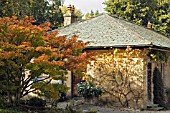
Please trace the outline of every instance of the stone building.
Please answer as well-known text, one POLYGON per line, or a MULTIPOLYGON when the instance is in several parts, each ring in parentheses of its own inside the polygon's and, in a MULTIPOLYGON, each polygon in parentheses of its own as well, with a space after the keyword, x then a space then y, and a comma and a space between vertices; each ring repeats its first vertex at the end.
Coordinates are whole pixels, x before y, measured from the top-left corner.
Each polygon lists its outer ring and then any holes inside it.
MULTIPOLYGON (((147 64, 145 65, 145 69, 143 73, 143 77, 145 80, 145 85, 146 101, 145 106, 148 104, 154 104, 153 99, 154 98, 153 89, 154 84, 153 81, 153 72, 155 67, 158 67, 160 71, 162 74, 162 78, 164 83, 165 89, 169 89, 170 87, 170 56, 170 43, 170 38, 168 38, 152 30, 150 22, 148 25, 148 29, 147 27, 143 27, 130 22, 125 21, 125 20, 110 16, 111 15, 105 14, 101 14, 95 17, 89 19, 76 22, 76 17, 73 12, 74 12, 74 7, 69 6, 68 11, 65 15, 64 20, 64 24, 65 26, 59 29, 59 35, 67 35, 65 36, 69 37, 72 35, 77 35, 79 40, 81 40, 85 42, 89 41, 90 43, 86 49, 85 48, 86 51, 107 50, 114 48, 124 49, 128 46, 139 49, 146 49, 149 51, 157 51, 165 53, 168 58, 166 62, 151 62, 149 58, 147 61, 147 64)), ((68 79, 67 84, 71 89, 69 94, 74 95, 74 86, 77 82, 73 80, 73 74, 72 76, 68 75, 68 79)))

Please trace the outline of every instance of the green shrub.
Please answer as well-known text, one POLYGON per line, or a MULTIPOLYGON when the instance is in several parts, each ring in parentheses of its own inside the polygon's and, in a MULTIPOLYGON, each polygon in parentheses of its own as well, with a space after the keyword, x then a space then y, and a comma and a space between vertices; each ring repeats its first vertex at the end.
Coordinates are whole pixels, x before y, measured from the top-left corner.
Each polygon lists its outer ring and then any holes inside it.
POLYGON ((27 104, 31 106, 40 107, 45 107, 46 103, 46 101, 42 99, 37 97, 35 97, 31 98, 30 100, 28 100, 27 104))
POLYGON ((85 83, 87 82, 82 82, 77 84, 78 86, 78 91, 79 95, 83 96, 85 99, 89 99, 95 97, 99 97, 104 91, 104 89, 98 86, 97 86, 91 82, 85 83))
POLYGON ((0 108, 5 108, 7 104, 6 102, 7 102, 6 98, 4 97, 6 96, 0 95, 0 108))
POLYGON ((10 108, 11 109, 5 108, 7 109, 0 109, 0 113, 27 113, 22 111, 21 111, 17 109, 12 108, 14 109, 10 108))

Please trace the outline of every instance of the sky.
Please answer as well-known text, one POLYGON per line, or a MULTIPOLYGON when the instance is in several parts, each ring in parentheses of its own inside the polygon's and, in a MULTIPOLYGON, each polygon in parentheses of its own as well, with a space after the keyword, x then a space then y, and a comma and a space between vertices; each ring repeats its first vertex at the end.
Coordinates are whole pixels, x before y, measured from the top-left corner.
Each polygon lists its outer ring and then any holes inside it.
POLYGON ((64 5, 67 6, 70 4, 75 6, 75 8, 81 10, 82 13, 85 14, 91 11, 92 10, 95 12, 97 9, 100 13, 104 12, 104 5, 102 3, 106 0, 65 0, 64 5))

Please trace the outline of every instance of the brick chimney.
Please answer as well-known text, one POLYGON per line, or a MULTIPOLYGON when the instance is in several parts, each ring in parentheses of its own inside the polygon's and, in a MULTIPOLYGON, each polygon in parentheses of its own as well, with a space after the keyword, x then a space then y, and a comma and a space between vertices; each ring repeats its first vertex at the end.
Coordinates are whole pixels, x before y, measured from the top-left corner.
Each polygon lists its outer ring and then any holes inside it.
POLYGON ((74 13, 75 9, 74 5, 71 6, 70 4, 67 8, 67 11, 65 15, 64 13, 64 26, 66 26, 70 24, 75 22, 77 19, 76 15, 74 13))
POLYGON ((148 21, 147 27, 148 29, 152 29, 152 25, 150 21, 148 21))

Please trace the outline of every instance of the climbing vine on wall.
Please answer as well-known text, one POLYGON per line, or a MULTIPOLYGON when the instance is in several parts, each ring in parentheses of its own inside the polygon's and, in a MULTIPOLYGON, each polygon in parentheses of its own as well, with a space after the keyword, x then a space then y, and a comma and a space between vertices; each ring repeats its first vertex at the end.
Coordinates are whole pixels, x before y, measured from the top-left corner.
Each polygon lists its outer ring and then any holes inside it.
POLYGON ((143 74, 144 68, 145 62, 144 64, 144 59, 147 54, 145 50, 133 49, 129 47, 128 46, 126 50, 115 49, 108 51, 106 51, 97 56, 98 57, 97 59, 99 60, 94 61, 89 67, 88 71, 90 72, 86 74, 89 74, 93 82, 104 88, 105 88, 106 91, 114 101, 117 101, 121 103, 121 105, 126 107, 130 106, 136 108, 140 108, 144 99, 144 82, 143 74))
POLYGON ((152 50, 149 52, 149 56, 152 62, 167 62, 168 58, 168 56, 166 52, 164 51, 152 50))

